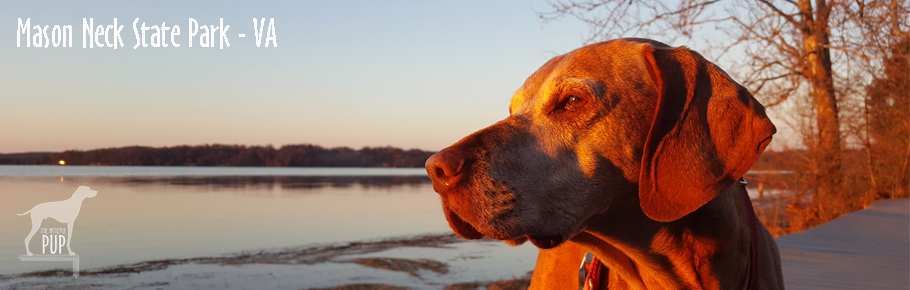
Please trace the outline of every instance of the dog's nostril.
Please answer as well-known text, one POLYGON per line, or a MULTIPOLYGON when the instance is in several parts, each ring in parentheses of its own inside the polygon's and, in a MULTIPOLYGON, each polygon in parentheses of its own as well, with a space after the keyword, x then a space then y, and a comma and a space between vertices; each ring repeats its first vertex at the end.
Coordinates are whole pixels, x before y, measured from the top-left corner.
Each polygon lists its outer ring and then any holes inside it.
POLYGON ((445 171, 440 167, 436 167, 436 176, 440 178, 446 177, 445 171))
POLYGON ((453 150, 443 150, 431 156, 426 163, 426 168, 429 173, 434 173, 437 178, 453 177, 459 175, 464 165, 464 159, 457 152, 453 152, 453 150))
POLYGON ((426 169, 428 174, 434 183, 434 187, 437 191, 450 189, 456 187, 463 176, 463 172, 466 161, 461 152, 455 149, 447 148, 431 156, 426 163, 426 169))

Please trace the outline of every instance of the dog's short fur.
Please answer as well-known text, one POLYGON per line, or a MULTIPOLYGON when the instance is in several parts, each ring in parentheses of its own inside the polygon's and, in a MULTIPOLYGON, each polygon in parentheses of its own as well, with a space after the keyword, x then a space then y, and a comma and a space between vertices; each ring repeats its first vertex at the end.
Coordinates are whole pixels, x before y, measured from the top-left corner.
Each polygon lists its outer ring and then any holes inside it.
POLYGON ((77 255, 71 249, 73 227, 74 222, 80 211, 82 203, 85 198, 91 198, 97 196, 97 191, 93 190, 86 186, 79 186, 70 198, 65 200, 38 204, 28 211, 19 215, 31 214, 32 228, 25 240, 26 251, 28 256, 34 255, 29 250, 29 243, 31 239, 40 227, 43 220, 47 218, 52 218, 62 223, 67 223, 67 238, 65 246, 71 256, 77 255))
POLYGON ((463 238, 474 239, 486 236, 516 245, 528 240, 542 249, 531 288, 539 289, 577 289, 577 266, 584 250, 591 251, 609 267, 609 285, 632 289, 743 289, 749 279, 757 279, 761 289, 783 288, 776 245, 764 226, 759 226, 759 277, 749 277, 750 243, 746 209, 734 182, 751 167, 776 131, 762 107, 748 91, 700 55, 684 47, 673 48, 659 42, 642 39, 622 39, 586 46, 548 61, 513 95, 507 118, 469 136, 429 158, 426 167, 443 204, 443 208, 452 229, 463 238))

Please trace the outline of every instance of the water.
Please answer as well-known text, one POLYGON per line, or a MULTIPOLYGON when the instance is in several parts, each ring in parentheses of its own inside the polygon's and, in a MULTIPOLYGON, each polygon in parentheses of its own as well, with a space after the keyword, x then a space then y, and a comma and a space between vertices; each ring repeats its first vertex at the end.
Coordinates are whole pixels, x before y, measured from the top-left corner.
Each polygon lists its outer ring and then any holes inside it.
POLYGON ((0 165, 0 176, 14 176, 18 177, 27 176, 103 176, 107 177, 116 176, 426 176, 425 168, 312 168, 290 167, 180 167, 158 166, 67 166, 45 165, 26 166, 16 165, 0 165))
MULTIPOLYGON (((72 233, 72 250, 80 255, 81 268, 88 269, 149 260, 221 255, 243 251, 434 233, 450 232, 441 209, 440 201, 423 169, 339 168, 169 167, 71 166, 0 166, 0 274, 70 267, 67 262, 20 262, 17 257, 25 253, 24 240, 32 226, 29 216, 17 216, 38 204, 70 198, 78 186, 84 185, 98 191, 97 197, 84 200, 72 233)), ((42 251, 41 232, 31 239, 30 250, 37 255, 42 251)), ((42 228, 65 228, 65 224, 47 218, 42 224, 42 228)))

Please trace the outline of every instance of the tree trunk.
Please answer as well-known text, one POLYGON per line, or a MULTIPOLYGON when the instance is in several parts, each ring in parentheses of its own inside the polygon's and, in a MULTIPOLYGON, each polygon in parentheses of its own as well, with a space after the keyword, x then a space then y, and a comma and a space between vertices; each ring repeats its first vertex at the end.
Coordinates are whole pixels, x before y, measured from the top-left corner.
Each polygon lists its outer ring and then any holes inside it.
POLYGON ((805 26, 802 30, 803 43, 807 54, 807 73, 812 85, 812 98, 816 109, 818 136, 813 149, 814 165, 812 169, 815 181, 815 189, 814 202, 819 208, 819 212, 825 220, 827 209, 826 204, 837 199, 837 189, 841 182, 840 163, 840 140, 837 101, 834 88, 829 43, 828 21, 830 10, 825 0, 816 0, 814 8, 809 0, 800 0, 798 4, 803 22, 805 26))

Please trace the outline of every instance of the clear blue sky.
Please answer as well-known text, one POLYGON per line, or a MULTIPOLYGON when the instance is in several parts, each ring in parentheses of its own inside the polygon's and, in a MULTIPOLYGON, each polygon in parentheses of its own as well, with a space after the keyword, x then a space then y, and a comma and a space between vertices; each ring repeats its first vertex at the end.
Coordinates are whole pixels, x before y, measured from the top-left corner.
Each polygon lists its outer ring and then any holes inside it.
POLYGON ((549 58, 579 47, 588 32, 586 25, 570 19, 544 24, 536 13, 550 9, 545 1, 527 1, 212 1, 208 2, 160 1, 130 2, 4 1, 0 10, 0 153, 115 147, 132 145, 163 146, 212 143, 253 145, 310 143, 326 146, 390 146, 438 150, 479 129, 506 117, 510 97, 526 78, 549 58), (17 18, 30 18, 32 25, 73 25, 73 47, 24 48, 16 46, 17 18), (131 24, 136 17, 148 25, 181 25, 180 47, 131 49, 135 42, 131 24), (229 49, 188 47, 188 18, 192 17, 203 25, 217 25, 220 17, 228 25, 229 49), (82 18, 94 18, 94 25, 109 25, 117 18, 125 48, 82 48, 82 18), (252 18, 275 18, 278 48, 255 47, 252 18))
POLYGON ((525 78, 551 57, 578 47, 587 31, 583 24, 567 21, 543 25, 535 12, 548 9, 545 1, 369 1, 205 2, 159 1, 134 2, 4 1, 0 10, 0 147, 1 153, 110 147, 133 145, 161 146, 214 143, 275 145, 309 143, 331 146, 394 146, 438 150, 474 131, 507 116, 508 100, 525 78), (72 48, 16 48, 17 18, 31 18, 31 25, 73 25, 72 48), (136 17, 149 26, 162 23, 181 25, 180 48, 131 48, 135 42, 131 23, 136 17), (94 18, 95 26, 112 24, 115 16, 124 27, 121 33, 126 48, 82 48, 82 18, 94 18), (216 25, 224 17, 231 45, 228 49, 188 47, 187 21, 192 17, 202 24, 216 25), (255 48, 252 18, 275 18, 278 48, 255 48))

